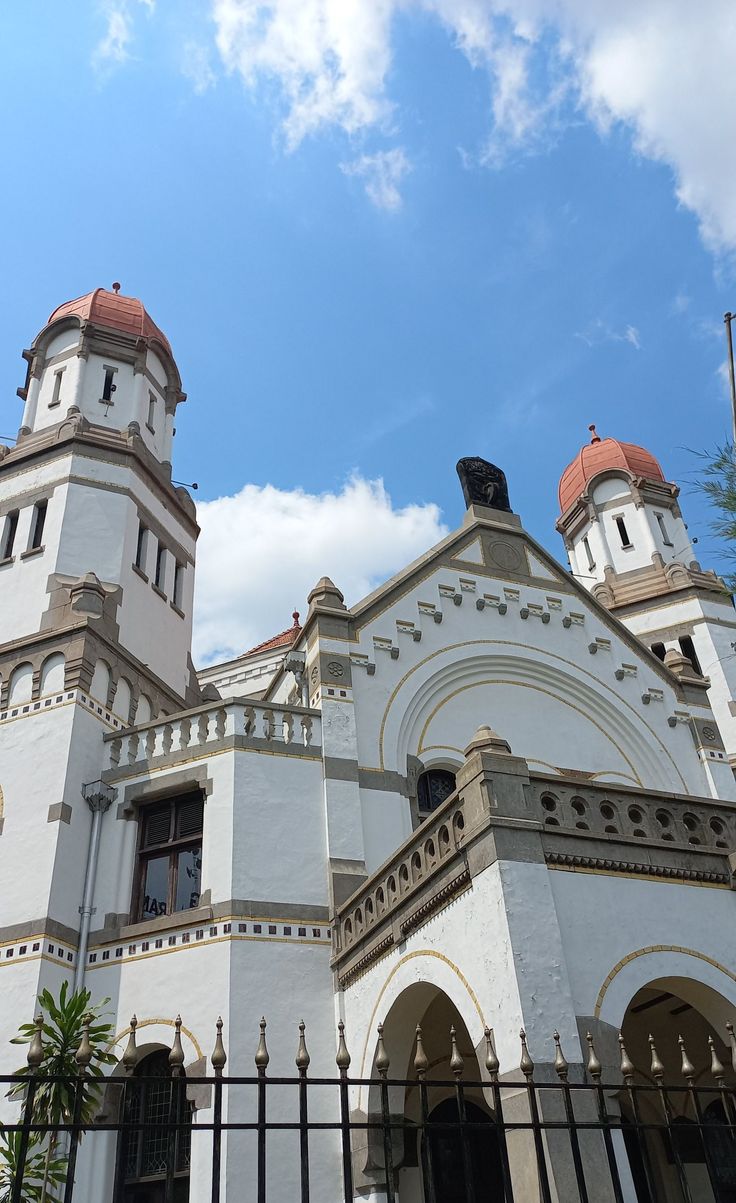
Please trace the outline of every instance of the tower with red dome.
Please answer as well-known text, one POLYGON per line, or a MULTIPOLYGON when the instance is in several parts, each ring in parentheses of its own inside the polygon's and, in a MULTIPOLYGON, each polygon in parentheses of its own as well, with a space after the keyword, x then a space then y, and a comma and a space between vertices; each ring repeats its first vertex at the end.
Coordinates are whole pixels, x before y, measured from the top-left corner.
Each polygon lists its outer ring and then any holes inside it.
POLYGON ((591 425, 591 438, 561 474, 558 492, 560 514, 556 526, 564 540, 572 572, 590 592, 661 658, 685 655, 693 673, 710 681, 709 698, 732 763, 736 767, 736 620, 733 603, 722 580, 712 571, 703 570, 697 561, 679 503, 679 486, 667 480, 659 461, 646 448, 611 437, 602 438, 591 425))

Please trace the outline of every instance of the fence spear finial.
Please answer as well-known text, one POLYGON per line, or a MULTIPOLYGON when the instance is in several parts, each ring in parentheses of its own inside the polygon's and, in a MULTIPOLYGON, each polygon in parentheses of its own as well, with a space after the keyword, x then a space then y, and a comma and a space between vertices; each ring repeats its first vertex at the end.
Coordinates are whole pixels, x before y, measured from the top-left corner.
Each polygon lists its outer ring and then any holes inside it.
POLYGON ((497 1081, 500 1065, 496 1052, 490 1027, 485 1027, 484 1032, 486 1045, 485 1066, 493 1083, 497 1081))
POLYGON ((122 1062, 125 1072, 128 1074, 132 1073, 137 1063, 138 1057, 138 1051, 136 1041, 137 1016, 135 1014, 131 1017, 130 1024, 130 1032, 128 1042, 122 1056, 122 1062))
POLYGON ((223 1021, 219 1016, 216 1025, 216 1040, 214 1049, 211 1055, 211 1063, 216 1075, 220 1077, 227 1061, 227 1057, 222 1039, 223 1021))
POLYGON ((721 1089, 725 1086, 725 1070, 718 1056, 713 1038, 709 1034, 708 1042, 711 1052, 711 1064, 710 1071, 716 1082, 721 1089))
POLYGON ((336 1063, 341 1073, 345 1072, 349 1069, 351 1062, 351 1058, 346 1045, 345 1036, 345 1024, 341 1019, 338 1023, 338 1031, 339 1035, 338 1046, 336 1057, 336 1063))
POLYGON ((685 1078, 689 1087, 693 1085, 695 1074, 695 1069, 688 1057, 683 1036, 678 1034, 678 1042, 681 1052, 681 1073, 685 1078))
POLYGON ((453 1024, 450 1029, 451 1045, 451 1055, 449 1065, 452 1073, 457 1080, 462 1076, 464 1068, 464 1060, 457 1046, 456 1030, 453 1024))
POLYGON ((525 1029, 521 1027, 520 1032, 521 1050, 520 1069, 529 1082, 531 1081, 534 1071, 534 1063, 529 1053, 525 1029))
POLYGON ((626 1084, 632 1086, 635 1072, 635 1067, 628 1055, 624 1041, 623 1035, 619 1031, 618 1040, 621 1055, 620 1066, 620 1071, 626 1084))
POLYGON ((375 1067, 380 1077, 385 1078, 388 1072, 390 1062, 383 1038, 383 1024, 379 1023, 377 1028, 378 1034, 378 1038, 375 1062, 375 1067))
POLYGON ((595 1083, 599 1082, 601 1077, 602 1071, 601 1063, 597 1057, 594 1045, 593 1036, 589 1030, 586 1034, 586 1039, 589 1049, 589 1053, 587 1067, 587 1072, 595 1083))
POLYGON ((310 1057, 306 1046, 305 1037, 305 1025, 303 1019, 299 1024, 299 1033, 300 1033, 297 1053, 296 1056, 296 1065, 300 1073, 306 1071, 310 1063, 310 1057))
POLYGON ((429 1062, 423 1047, 422 1034, 421 1026, 417 1024, 416 1031, 416 1047, 414 1061, 414 1070, 416 1075, 419 1080, 423 1080, 429 1067, 429 1062))
POLYGON ((181 1034, 182 1020, 180 1015, 177 1015, 175 1022, 175 1035, 171 1050, 169 1054, 169 1063, 173 1075, 177 1075, 180 1073, 185 1061, 185 1056, 181 1040, 181 1034))
POLYGON ((734 1024, 731 1022, 727 1022, 726 1027, 729 1033, 732 1067, 735 1073, 736 1071, 736 1037, 734 1034, 734 1024))
POLYGON ((268 1053, 265 1034, 267 1024, 264 1016, 262 1017, 259 1025, 260 1031, 259 1040, 255 1056, 255 1063, 258 1071, 265 1071, 269 1063, 270 1058, 268 1053))
POLYGON ((562 1050, 559 1032, 555 1031, 553 1034, 556 1050, 554 1065, 555 1071, 562 1082, 566 1082, 568 1078, 569 1067, 562 1050))
POLYGON ((651 1058, 650 1071, 658 1085, 661 1085, 665 1072, 665 1068, 661 1060, 658 1055, 653 1036, 650 1032, 648 1039, 651 1051, 651 1058))
POLYGON ((92 1016, 88 1014, 83 1018, 82 1034, 79 1046, 75 1054, 75 1060, 79 1070, 82 1075, 92 1061, 93 1051, 89 1037, 90 1027, 92 1016))
POLYGON ((44 1055, 44 1049, 42 1036, 43 1020, 43 1016, 40 1012, 36 1017, 35 1021, 35 1031, 29 1046, 27 1057, 27 1063, 31 1069, 35 1069, 39 1067, 43 1061, 44 1055))

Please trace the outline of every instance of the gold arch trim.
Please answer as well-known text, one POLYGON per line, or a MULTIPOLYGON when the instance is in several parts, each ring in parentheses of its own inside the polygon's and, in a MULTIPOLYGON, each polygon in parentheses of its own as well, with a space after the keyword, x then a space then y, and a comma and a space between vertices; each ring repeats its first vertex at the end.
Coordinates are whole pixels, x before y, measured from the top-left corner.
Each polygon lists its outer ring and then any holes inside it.
MULTIPOLYGON (((141 1020, 137 1022, 137 1031, 150 1026, 161 1025, 175 1028, 175 1021, 167 1018, 160 1017, 141 1020)), ((197 1058, 201 1059, 204 1055, 202 1048, 191 1030, 182 1024, 181 1031, 192 1043, 197 1054, 197 1058)), ((125 1029, 121 1030, 108 1045, 108 1051, 111 1050, 125 1038, 130 1035, 131 1029, 129 1024, 125 1029)))
POLYGON ((489 678, 466 684, 445 695, 430 713, 421 731, 418 746, 418 755, 423 751, 423 742, 430 725, 440 710, 457 696, 469 690, 485 686, 507 686, 531 690, 549 697, 579 714, 599 731, 617 750, 634 775, 637 784, 642 787, 642 783, 636 772, 635 767, 623 749, 601 725, 581 708, 540 685, 532 682, 516 681, 504 678, 489 678))
POLYGON ((613 980, 625 965, 642 956, 659 952, 673 952, 683 954, 701 960, 725 974, 730 980, 736 983, 736 975, 724 965, 710 956, 699 951, 682 946, 667 945, 645 946, 629 954, 618 962, 612 969, 601 986, 594 1008, 594 1017, 599 1018, 605 996, 613 980))
MULTIPOLYGON (((445 955, 434 950, 426 949, 419 949, 406 954, 394 965, 384 982, 374 1004, 368 1025, 362 1053, 361 1070, 365 1070, 365 1061, 369 1044, 374 1028, 375 1018, 384 995, 393 977, 403 965, 418 957, 424 957, 435 958, 447 965, 457 976, 467 992, 476 1010, 482 1027, 486 1026, 483 1012, 477 997, 469 982, 458 966, 445 955)), ((435 982, 427 983, 436 986, 437 990, 442 989, 435 982)))
POLYGON ((384 748, 385 729, 389 713, 400 690, 412 675, 431 660, 446 653, 460 648, 477 646, 490 648, 496 646, 526 649, 558 661, 575 669, 615 699, 618 704, 626 709, 633 718, 634 724, 645 728, 669 761, 680 780, 685 794, 689 795, 690 791, 672 756, 666 746, 648 722, 623 698, 604 682, 576 662, 551 651, 531 644, 522 644, 517 641, 505 640, 482 639, 463 641, 448 645, 429 654, 410 668, 398 681, 388 700, 381 720, 378 739, 379 765, 381 769, 385 769, 384 748))

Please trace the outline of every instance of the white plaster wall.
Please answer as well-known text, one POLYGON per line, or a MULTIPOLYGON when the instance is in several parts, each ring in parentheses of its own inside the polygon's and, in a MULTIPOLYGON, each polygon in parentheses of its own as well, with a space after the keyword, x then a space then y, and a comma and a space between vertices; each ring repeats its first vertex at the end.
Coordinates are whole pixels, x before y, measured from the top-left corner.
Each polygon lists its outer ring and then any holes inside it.
POLYGON ((437 599, 437 583, 460 587, 458 577, 442 568, 361 630, 358 651, 376 663, 375 675, 369 676, 356 664, 353 674, 360 765, 406 772, 406 756, 444 755, 456 761, 480 723, 490 723, 510 742, 512 750, 546 771, 584 769, 607 779, 698 794, 707 794, 707 782, 686 726, 669 727, 667 717, 685 709, 665 677, 616 634, 616 623, 608 624, 587 607, 587 598, 550 586, 548 590, 522 585, 516 601, 503 580, 477 576, 477 592, 507 597, 508 611, 502 617, 494 607, 476 610, 475 595, 466 593, 461 607, 442 599, 443 623, 418 615, 423 637, 419 644, 396 633, 396 619, 417 619, 417 600, 437 599), (398 660, 373 645, 374 635, 392 639, 400 646, 398 660), (520 609, 537 604, 551 613, 547 624, 532 614, 524 621, 520 609), (644 707, 641 695, 650 687, 663 691, 664 700, 644 707), (635 666, 636 672, 617 682, 614 673, 623 664, 635 666), (592 656, 588 648, 598 638, 611 641, 592 656), (566 628, 561 621, 568 613, 582 617, 566 628))
POLYGON ((371 874, 394 853, 397 847, 411 834, 412 826, 409 803, 408 799, 397 793, 387 791, 361 788, 360 793, 363 833, 363 843, 367 872, 371 874))
POLYGON ((326 840, 324 809, 322 798, 322 764, 318 760, 243 751, 236 754, 234 772, 232 896, 239 898, 319 905, 327 905, 326 840), (294 855, 284 855, 290 847, 294 855))
POLYGON ((736 1012, 736 899, 729 889, 576 872, 554 871, 549 874, 567 962, 575 1009, 578 1015, 598 1015, 609 1024, 620 1025, 628 1002, 636 991, 659 976, 674 976, 704 982, 720 992, 736 1012), (610 982, 598 1011, 595 1007, 607 977, 622 960, 644 949, 654 950, 630 960, 610 982))
POLYGON ((76 403, 80 375, 84 370, 84 360, 74 355, 61 362, 48 366, 42 374, 37 402, 36 414, 33 423, 33 430, 38 431, 63 421, 69 407, 76 403), (57 405, 53 403, 56 373, 63 369, 57 405))
POLYGON ((133 365, 117 359, 113 356, 103 356, 90 354, 86 362, 83 375, 81 392, 78 404, 81 411, 91 422, 111 429, 122 430, 132 421, 137 420, 135 400, 137 378, 134 373, 133 365), (112 405, 101 402, 106 366, 117 367, 114 379, 115 390, 112 396, 112 405))
POLYGON ((2 591, 2 605, 0 609, 0 642, 3 643, 37 631, 40 625, 41 616, 48 606, 47 583, 48 577, 55 569, 55 559, 62 526, 65 501, 65 485, 54 487, 48 484, 48 504, 43 537, 43 551, 22 559, 22 553, 26 551, 31 538, 34 504, 18 497, 19 518, 14 549, 14 561, 0 567, 0 587, 2 591))

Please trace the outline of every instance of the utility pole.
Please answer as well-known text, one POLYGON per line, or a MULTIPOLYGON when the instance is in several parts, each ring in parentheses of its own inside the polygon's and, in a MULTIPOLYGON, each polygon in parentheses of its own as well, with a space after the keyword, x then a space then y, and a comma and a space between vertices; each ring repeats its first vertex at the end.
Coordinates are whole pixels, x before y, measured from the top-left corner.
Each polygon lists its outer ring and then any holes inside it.
POLYGON ((736 447, 736 379, 734 367, 734 354, 732 328, 732 322, 735 316, 730 312, 726 312, 724 316, 724 321, 726 329, 731 401, 732 429, 732 438, 735 449, 736 447))

